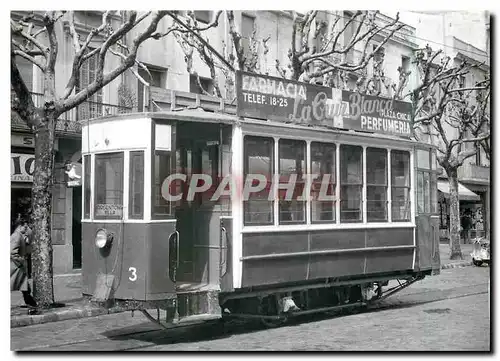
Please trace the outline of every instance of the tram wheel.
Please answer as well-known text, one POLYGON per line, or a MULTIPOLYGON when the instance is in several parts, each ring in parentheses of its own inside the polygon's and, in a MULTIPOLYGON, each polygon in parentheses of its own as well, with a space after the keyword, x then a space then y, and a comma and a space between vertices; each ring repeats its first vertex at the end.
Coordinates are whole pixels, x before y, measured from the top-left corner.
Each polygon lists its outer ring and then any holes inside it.
POLYGON ((273 319, 261 318, 260 320, 261 324, 267 328, 276 328, 284 325, 288 321, 288 317, 286 316, 282 317, 284 318, 277 319, 273 319))
POLYGON ((285 324, 288 320, 288 316, 284 314, 280 315, 279 311, 278 300, 278 295, 270 295, 270 296, 263 298, 260 303, 259 308, 259 313, 263 316, 282 316, 278 319, 260 318, 260 323, 267 328, 274 328, 279 327, 285 324))

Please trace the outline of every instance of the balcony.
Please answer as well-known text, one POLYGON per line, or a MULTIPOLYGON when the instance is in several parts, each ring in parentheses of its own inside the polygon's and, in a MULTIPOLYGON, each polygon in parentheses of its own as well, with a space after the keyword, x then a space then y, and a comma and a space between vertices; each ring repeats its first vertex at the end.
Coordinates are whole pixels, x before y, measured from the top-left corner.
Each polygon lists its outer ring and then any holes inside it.
MULTIPOLYGON (((81 133, 81 126, 80 121, 108 115, 114 115, 128 113, 132 112, 132 108, 128 107, 110 104, 91 101, 85 101, 85 102, 65 113, 60 116, 56 124, 56 132, 60 134, 77 135, 81 133)), ((11 126, 20 130, 28 130, 28 128, 24 121, 18 116, 12 113, 11 120, 11 126)), ((35 106, 40 107, 42 106, 43 98, 43 94, 31 92, 35 106)))
POLYGON ((490 184, 490 175, 491 171, 489 166, 481 166, 467 163, 458 168, 458 177, 461 182, 473 183, 482 184, 490 184))

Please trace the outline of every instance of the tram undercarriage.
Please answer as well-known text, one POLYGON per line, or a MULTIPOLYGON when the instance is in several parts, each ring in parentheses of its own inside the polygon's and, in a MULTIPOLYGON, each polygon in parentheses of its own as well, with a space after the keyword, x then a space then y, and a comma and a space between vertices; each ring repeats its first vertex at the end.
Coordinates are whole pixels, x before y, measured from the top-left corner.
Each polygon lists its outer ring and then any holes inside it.
POLYGON ((301 287, 292 287, 231 294, 219 294, 216 290, 205 289, 195 293, 191 292, 179 293, 177 303, 166 309, 157 308, 154 310, 141 308, 140 311, 151 321, 166 329, 182 325, 201 323, 217 320, 225 321, 234 319, 245 320, 259 320, 265 327, 277 327, 285 324, 290 318, 304 315, 321 313, 336 315, 361 309, 366 309, 409 286, 425 277, 422 273, 413 273, 399 279, 386 279, 382 278, 377 281, 367 280, 362 283, 352 280, 348 281, 328 282, 301 287))

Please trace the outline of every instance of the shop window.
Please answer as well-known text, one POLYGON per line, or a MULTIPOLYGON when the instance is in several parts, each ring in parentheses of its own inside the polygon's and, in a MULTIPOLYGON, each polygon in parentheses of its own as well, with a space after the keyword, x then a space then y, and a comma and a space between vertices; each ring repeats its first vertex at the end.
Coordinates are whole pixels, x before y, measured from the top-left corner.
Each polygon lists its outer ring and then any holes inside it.
POLYGON ((297 200, 302 196, 305 184, 305 165, 306 143, 302 141, 279 139, 279 180, 280 188, 278 192, 279 196, 279 224, 305 223, 305 201, 297 200), (284 189, 288 185, 290 189, 284 189), (295 185, 293 183, 295 177, 295 185))
POLYGON ((153 199, 152 204, 153 205, 152 216, 157 219, 169 217, 173 214, 172 203, 164 198, 161 193, 161 189, 163 182, 171 173, 171 152, 156 150, 154 154, 153 169, 152 168, 153 178, 153 188, 152 195, 153 199))
MULTIPOLYGON (((267 181, 265 186, 260 192, 252 192, 247 195, 244 193, 244 221, 245 225, 269 225, 274 223, 273 208, 274 202, 268 199, 272 182, 272 176, 274 172, 274 140, 269 138, 246 136, 244 142, 244 179, 247 181, 249 175, 259 175, 264 176, 267 181)), ((252 186, 257 187, 259 180, 252 180, 252 186)))
POLYGON ((91 199, 91 183, 90 185, 91 179, 91 156, 89 155, 85 155, 84 158, 84 180, 83 184, 84 188, 84 218, 86 219, 90 219, 91 199))
POLYGON ((130 165, 129 170, 130 174, 129 179, 130 179, 129 192, 129 219, 143 219, 144 199, 144 151, 132 151, 130 154, 130 165))
POLYGON ((362 222, 362 201, 363 173, 362 158, 363 150, 361 146, 342 145, 340 148, 340 200, 340 222, 362 222))
POLYGON ((335 222, 336 212, 336 202, 328 199, 335 195, 336 185, 336 146, 332 144, 313 142, 311 144, 311 174, 318 176, 312 180, 311 203, 311 219, 313 223, 328 222, 335 222), (323 194, 320 193, 323 187, 323 194))
POLYGON ((123 152, 115 153, 99 154, 95 156, 95 185, 94 189, 95 197, 94 219, 121 219, 123 215, 122 213, 123 203, 123 152))
POLYGON ((391 153, 391 192, 392 214, 392 221, 409 221, 410 219, 410 160, 410 152, 393 150, 391 153))
POLYGON ((366 161, 367 203, 367 222, 376 222, 387 221, 387 150, 375 148, 367 148, 366 153, 366 161))

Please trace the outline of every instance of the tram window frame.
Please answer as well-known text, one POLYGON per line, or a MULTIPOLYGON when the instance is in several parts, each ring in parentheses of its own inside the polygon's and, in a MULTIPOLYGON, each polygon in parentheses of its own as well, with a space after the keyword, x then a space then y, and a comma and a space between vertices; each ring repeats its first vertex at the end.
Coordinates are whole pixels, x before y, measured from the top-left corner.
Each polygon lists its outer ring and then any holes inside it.
POLYGON ((372 147, 366 147, 366 206, 366 216, 367 222, 388 222, 388 168, 387 164, 388 154, 387 149, 372 147), (381 183, 378 179, 372 178, 382 173, 378 173, 380 164, 383 164, 383 176, 384 178, 381 183), (377 155, 377 152, 379 156, 383 154, 383 162, 377 163, 380 158, 370 159, 371 156, 377 155), (379 204, 383 204, 382 208, 374 209, 370 209, 370 206, 379 204), (383 199, 373 199, 371 198, 376 195, 383 195, 383 199), (376 215, 380 214, 383 210, 383 217, 377 217, 376 215), (381 193, 376 193, 372 191, 378 191, 381 193), (370 168, 374 166, 376 168, 370 168))
POLYGON ((411 157, 409 151, 401 150, 391 150, 391 164, 390 162, 391 170, 391 217, 392 222, 406 222, 411 221, 411 189, 412 185, 411 180, 411 157), (395 200, 396 190, 400 190, 403 189, 403 197, 404 199, 402 203, 395 200), (401 170, 401 167, 395 165, 396 162, 406 164, 403 168, 403 176, 396 174, 399 174, 398 170, 401 170), (397 183, 396 177, 404 177, 404 184, 397 183), (407 215, 401 218, 401 214, 407 215), (401 213, 401 209, 403 209, 403 213, 401 213), (399 218, 395 216, 399 214, 399 218), (400 156, 406 157, 404 159, 400 156))
POLYGON ((337 201, 333 200, 321 200, 317 199, 321 191, 323 179, 325 175, 331 175, 326 190, 326 196, 336 196, 337 174, 337 144, 312 141, 310 145, 310 161, 309 168, 312 175, 318 174, 318 177, 312 179, 311 186, 311 198, 310 202, 311 224, 336 223, 336 207, 337 201), (325 214, 328 215, 331 213, 331 218, 324 219, 325 214), (330 154, 325 156, 325 152, 330 154), (331 159, 331 163, 327 162, 331 159), (329 169, 330 173, 326 173, 329 169))
MULTIPOLYGON (((251 149, 267 150, 267 154, 263 153, 264 155, 268 155, 269 161, 268 174, 262 174, 266 177, 267 183, 266 188, 262 191, 258 193, 250 193, 247 200, 243 199, 243 220, 245 226, 263 226, 274 225, 274 200, 269 200, 269 195, 271 191, 272 183, 269 178, 274 174, 275 146, 275 142, 273 138, 269 137, 254 136, 250 135, 245 135, 243 143, 244 152, 243 156, 244 160, 244 181, 246 185, 247 176, 250 174, 260 174, 254 171, 250 172, 250 155, 254 153, 249 153, 249 147, 254 147, 251 149), (250 210, 254 204, 264 204, 267 203, 267 212, 250 212, 250 210), (258 221, 251 221, 251 215, 255 213, 268 215, 268 221, 256 220, 258 221), (257 145, 261 142, 260 146, 257 145)), ((254 155, 254 157, 260 157, 260 155, 254 155)))
POLYGON ((417 214, 438 214, 437 195, 437 179, 438 167, 436 158, 435 149, 428 149, 416 148, 417 161, 416 164, 416 172, 417 184, 416 189, 417 209, 417 214))
POLYGON ((129 210, 128 215, 129 219, 143 219, 144 215, 144 182, 145 156, 144 151, 130 151, 129 156, 129 203, 128 208, 129 210), (138 209, 136 212, 136 205, 138 209))
MULTIPOLYGON (((123 213, 124 191, 124 151, 120 152, 95 154, 94 185, 94 219, 99 220, 104 220, 123 219, 124 215, 123 213), (114 185, 119 185, 118 190, 112 190, 112 192, 116 192, 120 194, 120 196, 116 198, 121 202, 117 203, 113 205, 120 207, 120 215, 98 215, 97 208, 99 204, 98 200, 101 195, 102 189, 98 186, 101 181, 101 177, 107 173, 100 170, 100 163, 107 160, 117 160, 118 169, 113 172, 119 177, 118 181, 109 182, 114 185)), ((109 190, 105 190, 104 193, 109 192, 109 190)), ((104 178, 104 182, 106 183, 106 178, 104 178)), ((106 195, 104 195, 104 199, 106 199, 106 195)))
POLYGON ((83 219, 91 219, 91 155, 84 155, 83 160, 84 168, 83 191, 83 204, 84 202, 83 211, 83 219))
POLYGON ((161 189, 163 182, 163 180, 172 174, 172 152, 163 150, 154 150, 151 165, 151 184, 152 188, 151 193, 151 218, 156 220, 161 219, 170 219, 174 214, 174 206, 173 202, 168 201, 161 197, 161 189), (163 177, 161 177, 161 174, 158 175, 159 183, 156 182, 157 160, 164 156, 166 160, 168 160, 167 170, 167 174, 163 177), (158 211, 159 207, 167 208, 167 212, 158 211), (159 204, 157 200, 161 200, 162 198, 165 204, 159 204))
POLYGON ((364 219, 364 214, 363 203, 364 199, 363 194, 364 181, 363 168, 363 156, 364 150, 362 145, 340 144, 340 162, 339 166, 340 176, 340 223, 362 223, 364 219), (346 165, 346 156, 349 156, 356 149, 359 154, 359 162, 353 164, 357 165, 358 170, 357 174, 361 180, 355 181, 348 181, 348 168, 346 165), (349 199, 347 194, 349 189, 356 189, 359 196, 359 204, 354 211, 350 210, 346 211, 342 206, 347 202, 357 201, 357 199, 349 199), (359 219, 353 219, 345 218, 346 213, 353 213, 356 212, 359 214, 359 219))
POLYGON ((279 183, 280 185, 289 183, 289 176, 293 174, 297 175, 292 195, 291 200, 284 199, 290 192, 286 189, 278 189, 278 215, 279 225, 298 224, 306 224, 306 207, 307 201, 297 199, 302 196, 303 190, 306 184, 304 175, 307 173, 307 143, 303 140, 297 140, 284 138, 280 138, 278 142, 278 161, 279 183), (294 171, 290 172, 283 169, 284 160, 295 160, 295 166, 294 171), (281 156, 288 153, 293 155, 291 158, 284 158, 281 156), (293 215, 301 215, 302 218, 293 219, 293 215), (301 163, 299 171, 297 168, 298 163, 301 163), (285 220, 284 217, 290 217, 290 220, 285 220))

